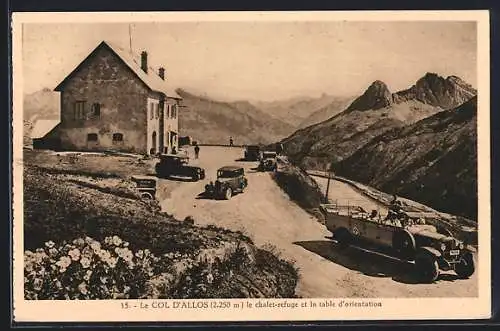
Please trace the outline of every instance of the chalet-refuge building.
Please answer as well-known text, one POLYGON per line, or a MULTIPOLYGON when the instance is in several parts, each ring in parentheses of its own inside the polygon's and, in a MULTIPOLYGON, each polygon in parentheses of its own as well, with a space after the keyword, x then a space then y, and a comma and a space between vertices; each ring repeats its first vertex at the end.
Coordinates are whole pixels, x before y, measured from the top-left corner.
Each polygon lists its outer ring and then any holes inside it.
POLYGON ((178 146, 178 114, 181 98, 167 83, 164 68, 160 68, 156 71, 148 65, 148 55, 145 51, 138 57, 127 51, 103 41, 54 89, 60 93, 61 110, 60 123, 43 138, 50 142, 56 140, 61 150, 96 151, 116 151, 138 153, 169 153, 178 146))

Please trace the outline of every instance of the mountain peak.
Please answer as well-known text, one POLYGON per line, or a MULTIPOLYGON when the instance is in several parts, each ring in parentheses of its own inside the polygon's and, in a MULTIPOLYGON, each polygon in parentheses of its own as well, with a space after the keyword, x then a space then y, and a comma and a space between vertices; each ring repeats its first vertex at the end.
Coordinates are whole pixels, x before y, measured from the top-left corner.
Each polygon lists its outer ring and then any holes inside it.
POLYGON ((448 109, 453 108, 465 102, 477 94, 477 91, 457 76, 452 75, 445 78, 435 73, 427 72, 422 78, 418 79, 415 85, 406 90, 400 91, 394 94, 394 102, 398 103, 410 100, 416 100, 420 102, 444 109, 448 109))
POLYGON ((347 110, 348 111, 360 110, 361 111, 370 110, 374 110, 382 108, 389 106, 392 102, 392 96, 386 84, 380 80, 376 80, 369 86, 363 94, 351 103, 347 110))

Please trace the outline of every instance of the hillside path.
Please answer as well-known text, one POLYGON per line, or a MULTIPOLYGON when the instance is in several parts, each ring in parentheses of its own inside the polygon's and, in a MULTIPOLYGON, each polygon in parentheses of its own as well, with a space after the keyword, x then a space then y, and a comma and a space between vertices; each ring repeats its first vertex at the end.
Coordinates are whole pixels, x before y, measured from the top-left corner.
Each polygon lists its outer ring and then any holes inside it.
MULTIPOLYGON (((161 180, 160 186, 171 186, 169 197, 161 201, 162 209, 181 220, 188 216, 192 216, 197 224, 204 225, 212 224, 233 230, 239 230, 246 234, 259 246, 271 245, 276 247, 284 259, 294 260, 299 270, 300 278, 297 289, 297 294, 302 297, 464 297, 477 296, 477 273, 467 280, 460 280, 452 273, 445 273, 433 284, 416 284, 410 277, 411 266, 378 254, 353 247, 343 251, 338 250, 330 239, 331 233, 313 217, 293 202, 274 182, 269 173, 260 173, 251 169, 257 166, 255 162, 236 161, 243 156, 243 148, 213 147, 203 146, 200 152, 200 160, 191 159, 191 164, 204 167, 208 178, 197 182, 181 182, 173 180, 161 180), (243 194, 234 195, 230 201, 197 198, 204 190, 204 185, 215 178, 217 168, 225 165, 242 165, 245 169, 250 184, 243 194)), ((330 188, 330 198, 340 202, 347 199, 363 206, 368 210, 374 209, 373 202, 345 183, 332 180, 330 188)), ((320 185, 323 189, 325 182, 319 179, 320 185)), ((193 151, 189 150, 190 156, 194 155, 193 151)))

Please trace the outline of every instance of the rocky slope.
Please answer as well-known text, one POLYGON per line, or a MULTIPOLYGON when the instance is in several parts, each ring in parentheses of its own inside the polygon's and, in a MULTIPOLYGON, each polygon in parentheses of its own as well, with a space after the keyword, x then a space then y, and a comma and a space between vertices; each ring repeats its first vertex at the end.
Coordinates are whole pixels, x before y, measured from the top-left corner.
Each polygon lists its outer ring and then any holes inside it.
POLYGON ((432 73, 428 73, 407 90, 391 93, 385 83, 378 81, 373 82, 362 95, 357 98, 342 112, 320 123, 297 131, 289 137, 283 140, 287 153, 293 161, 309 168, 324 168, 327 163, 331 162, 336 163, 350 156, 374 138, 390 130, 412 124, 422 119, 444 110, 456 107, 476 95, 476 90, 455 76, 444 78, 432 73))
MULTIPOLYGON (((411 125, 401 128, 396 128, 377 137, 335 166, 335 173, 362 182, 388 192, 393 192, 431 206, 439 210, 464 216, 473 219, 477 219, 477 152, 476 148, 477 138, 476 130, 477 120, 477 98, 475 97, 456 108, 440 112, 411 125)), ((451 104, 451 100, 447 98, 441 103, 451 104)))
POLYGON ((226 144, 230 136, 232 136, 235 144, 247 144, 268 143, 276 141, 290 134, 294 130, 293 126, 285 122, 275 118, 262 111, 247 101, 227 102, 218 101, 192 94, 179 88, 178 94, 184 98, 183 102, 185 106, 179 114, 179 120, 180 134, 184 136, 191 136, 196 140, 202 143, 217 144, 226 144))

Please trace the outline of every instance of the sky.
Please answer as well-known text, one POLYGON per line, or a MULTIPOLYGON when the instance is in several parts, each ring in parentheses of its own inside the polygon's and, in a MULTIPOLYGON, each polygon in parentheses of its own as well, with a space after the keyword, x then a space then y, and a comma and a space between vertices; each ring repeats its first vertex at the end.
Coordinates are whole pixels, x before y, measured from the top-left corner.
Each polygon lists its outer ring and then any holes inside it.
POLYGON ((170 84, 200 94, 223 100, 271 101, 304 96, 318 96, 324 93, 339 96, 355 96, 360 94, 375 80, 384 81, 392 92, 407 88, 427 72, 434 72, 443 76, 456 75, 476 87, 477 65, 477 34, 475 22, 367 22, 344 21, 226 22, 96 23, 23 23, 23 69, 24 93, 30 93, 45 88, 54 88, 103 40, 108 40, 126 49, 130 48, 130 30, 133 50, 136 54, 146 49, 151 67, 165 66, 170 84))

